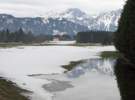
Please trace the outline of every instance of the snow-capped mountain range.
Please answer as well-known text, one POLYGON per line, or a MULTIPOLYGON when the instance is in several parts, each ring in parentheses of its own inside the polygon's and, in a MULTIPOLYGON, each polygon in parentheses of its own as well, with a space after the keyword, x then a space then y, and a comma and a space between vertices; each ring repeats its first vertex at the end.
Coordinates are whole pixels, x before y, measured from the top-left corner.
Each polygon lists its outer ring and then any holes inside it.
POLYGON ((5 14, 0 14, 0 30, 3 30, 8 29, 11 31, 15 31, 21 28, 25 31, 30 31, 36 35, 39 34, 56 34, 56 32, 62 34, 60 33, 68 34, 72 36, 74 36, 77 32, 84 31, 92 30, 109 31, 114 31, 117 29, 118 23, 119 18, 121 13, 121 10, 112 11, 110 12, 102 13, 95 17, 87 14, 79 9, 75 8, 71 8, 61 12, 53 12, 45 13, 47 14, 43 17, 30 18, 21 18, 15 17, 11 15, 5 14))
POLYGON ((103 30, 108 31, 115 31, 117 29, 118 23, 122 10, 120 8, 119 10, 113 11, 108 12, 99 14, 95 19, 91 27, 92 30, 102 30, 105 31, 103 30))

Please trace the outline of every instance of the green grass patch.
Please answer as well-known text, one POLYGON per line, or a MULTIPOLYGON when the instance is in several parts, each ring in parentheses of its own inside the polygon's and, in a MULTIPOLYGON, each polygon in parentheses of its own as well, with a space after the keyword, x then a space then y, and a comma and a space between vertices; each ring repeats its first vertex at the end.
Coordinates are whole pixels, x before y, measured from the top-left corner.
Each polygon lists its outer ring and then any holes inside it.
POLYGON ((29 92, 27 91, 26 91, 22 89, 21 89, 15 85, 15 84, 10 81, 8 81, 4 79, 0 78, 0 100, 28 100, 28 98, 24 96, 21 95, 22 92, 29 92))
POLYGON ((84 60, 79 60, 81 61, 74 61, 70 62, 70 64, 66 65, 61 66, 68 71, 70 71, 74 68, 80 64, 84 62, 84 60))
POLYGON ((120 53, 117 51, 106 51, 102 52, 100 56, 104 59, 109 59, 107 58, 116 59, 119 57, 120 57, 120 53))

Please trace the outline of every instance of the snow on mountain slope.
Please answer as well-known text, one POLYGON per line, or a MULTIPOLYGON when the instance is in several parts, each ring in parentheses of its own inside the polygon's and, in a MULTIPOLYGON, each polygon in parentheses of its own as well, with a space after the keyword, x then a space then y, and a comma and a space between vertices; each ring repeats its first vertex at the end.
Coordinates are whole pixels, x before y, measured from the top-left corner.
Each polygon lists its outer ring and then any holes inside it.
POLYGON ((41 34, 53 34, 56 29, 59 33, 66 33, 70 35, 70 36, 74 36, 77 32, 81 31, 85 31, 89 29, 86 26, 75 23, 67 20, 63 18, 62 19, 56 18, 51 18, 45 19, 40 17, 34 18, 17 18, 13 16, 9 15, 1 14, 0 17, 0 30, 4 30, 9 29, 11 31, 15 31, 21 28, 26 32, 32 31, 31 32, 36 35, 41 34))
POLYGON ((112 31, 116 30, 118 25, 118 21, 120 17, 121 13, 121 9, 118 10, 104 13, 102 13, 98 16, 96 17, 94 22, 92 26, 92 29, 97 30, 103 30, 104 32, 104 30, 108 31, 112 31))
POLYGON ((51 11, 53 12, 48 12, 45 17, 45 19, 51 18, 56 19, 56 18, 60 19, 64 19, 63 18, 74 23, 81 24, 79 25, 90 26, 88 25, 92 24, 93 20, 93 17, 88 15, 84 12, 77 8, 72 8, 65 10, 61 12, 55 12, 51 11))
POLYGON ((56 30, 60 33, 65 33, 71 35, 69 36, 73 36, 76 34, 81 31, 95 30, 104 31, 114 31, 117 29, 118 23, 119 18, 121 13, 121 10, 119 10, 103 13, 100 14, 96 17, 89 15, 77 8, 73 8, 58 12, 53 12, 46 13, 44 17, 28 18, 19 18, 9 15, 4 14, 0 14, 0 30, 8 29, 11 31, 15 31, 19 29, 20 27, 25 31, 30 31, 35 34, 54 34, 55 29, 56 30))
POLYGON ((49 12, 45 18, 46 19, 50 18, 54 18, 63 19, 63 18, 74 23, 75 23, 86 26, 91 30, 95 30, 108 31, 114 31, 116 30, 118 25, 118 21, 120 17, 121 13, 121 9, 115 10, 116 11, 103 12, 96 16, 97 17, 91 16, 89 15, 77 8, 71 8, 69 9, 68 9, 62 12, 54 12, 56 13, 49 12))

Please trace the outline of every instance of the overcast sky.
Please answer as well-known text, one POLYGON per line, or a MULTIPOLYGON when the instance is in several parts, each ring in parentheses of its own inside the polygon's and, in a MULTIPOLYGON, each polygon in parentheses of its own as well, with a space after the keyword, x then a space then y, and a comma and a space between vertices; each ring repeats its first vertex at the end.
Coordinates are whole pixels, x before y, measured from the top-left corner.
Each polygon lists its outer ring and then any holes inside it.
POLYGON ((3 13, 12 14, 16 16, 29 16, 33 17, 38 16, 44 16, 46 12, 53 10, 54 11, 58 11, 69 8, 79 8, 84 11, 90 14, 97 14, 103 11, 115 10, 116 9, 122 8, 123 4, 124 4, 124 0, 0 0, 0 13, 3 13))

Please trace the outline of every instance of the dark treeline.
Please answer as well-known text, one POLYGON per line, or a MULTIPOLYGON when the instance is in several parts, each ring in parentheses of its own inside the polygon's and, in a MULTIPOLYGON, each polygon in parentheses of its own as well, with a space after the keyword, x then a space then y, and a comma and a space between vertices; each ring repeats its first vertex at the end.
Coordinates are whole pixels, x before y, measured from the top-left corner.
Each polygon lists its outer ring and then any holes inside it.
POLYGON ((38 42, 42 42, 50 40, 52 40, 52 36, 48 35, 41 35, 35 36, 31 33, 33 32, 26 32, 28 33, 24 32, 21 28, 19 30, 15 32, 10 32, 7 28, 7 30, 0 31, 0 42, 18 42, 27 43, 38 42))
POLYGON ((90 31, 88 32, 79 32, 76 37, 77 44, 78 43, 100 43, 106 45, 111 44, 113 40, 112 37, 113 33, 112 32, 100 31, 90 31))
POLYGON ((59 40, 72 40, 72 39, 68 34, 58 35, 46 35, 48 34, 44 35, 46 34, 33 35, 32 32, 28 31, 30 32, 25 32, 20 28, 19 30, 15 32, 10 32, 7 28, 7 30, 0 31, 0 42, 15 42, 30 43, 40 43, 45 41, 56 40, 54 39, 59 40))

